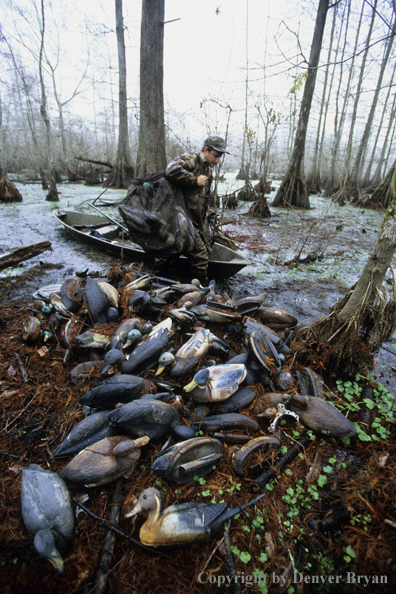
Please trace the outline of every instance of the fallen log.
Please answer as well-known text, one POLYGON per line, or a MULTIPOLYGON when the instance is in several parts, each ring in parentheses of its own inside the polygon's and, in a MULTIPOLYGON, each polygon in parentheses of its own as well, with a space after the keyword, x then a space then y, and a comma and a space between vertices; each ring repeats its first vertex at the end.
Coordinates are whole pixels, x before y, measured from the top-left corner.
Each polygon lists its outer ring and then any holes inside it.
POLYGON ((45 251, 51 249, 52 251, 52 246, 51 242, 47 240, 39 243, 17 248, 10 253, 0 257, 0 270, 11 267, 15 266, 21 262, 34 257, 45 251))
MULTIPOLYGON (((93 590, 94 594, 105 594, 107 587, 108 577, 113 556, 116 538, 115 534, 110 529, 107 535, 103 546, 103 550, 96 575, 93 590)), ((121 490, 122 491, 123 478, 122 477, 116 480, 113 497, 112 508, 109 517, 109 522, 115 525, 118 524, 120 515, 122 500, 121 490)))

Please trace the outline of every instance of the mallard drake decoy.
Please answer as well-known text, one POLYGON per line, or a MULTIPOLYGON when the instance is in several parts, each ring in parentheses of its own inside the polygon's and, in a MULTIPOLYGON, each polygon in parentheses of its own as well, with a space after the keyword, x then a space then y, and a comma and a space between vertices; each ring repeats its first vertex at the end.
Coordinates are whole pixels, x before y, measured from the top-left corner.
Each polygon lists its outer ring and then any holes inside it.
POLYGON ((74 536, 74 512, 72 506, 70 494, 64 482, 56 473, 46 470, 35 464, 31 464, 22 471, 22 514, 25 525, 34 539, 34 545, 37 552, 41 557, 48 559, 58 572, 63 572, 64 565, 61 554, 74 536))
POLYGON ((177 484, 186 484, 192 481, 195 476, 201 477, 207 474, 213 470, 213 466, 218 464, 224 458, 224 445, 219 441, 209 437, 193 437, 170 447, 154 461, 151 469, 153 474, 171 481, 177 484))
POLYGON ((184 391, 191 393, 191 396, 195 402, 216 402, 225 400, 237 390, 239 385, 244 379, 247 371, 245 365, 241 364, 225 364, 221 365, 217 365, 201 370, 194 375, 193 381, 184 387, 184 391))
POLYGON ((141 448, 149 442, 149 438, 146 436, 133 440, 124 436, 116 436, 114 437, 107 437, 88 446, 81 451, 63 468, 59 474, 67 484, 73 487, 84 486, 89 488, 107 484, 125 475, 130 473, 135 469, 141 454, 141 448))
POLYGON ((140 530, 140 539, 143 545, 154 547, 172 547, 180 545, 190 545, 207 540, 229 520, 264 497, 267 493, 263 493, 251 501, 236 508, 228 508, 226 503, 213 503, 191 502, 173 505, 161 511, 161 496, 159 491, 152 487, 143 491, 135 502, 135 506, 129 513, 125 514, 126 518, 134 516, 144 511, 148 513, 148 518, 140 530))
POLYGON ((129 332, 133 330, 138 330, 141 325, 141 321, 137 318, 131 318, 122 322, 116 329, 111 337, 109 341, 108 348, 109 350, 113 349, 117 349, 119 350, 123 349, 125 344, 128 339, 127 337, 129 332))
POLYGON ((111 424, 116 427, 118 431, 133 437, 140 437, 147 436, 152 440, 157 440, 170 433, 171 426, 180 423, 180 414, 173 406, 158 400, 135 400, 113 411, 110 416, 111 424))
POLYGON ((237 413, 226 413, 206 417, 196 421, 194 421, 190 426, 197 431, 203 429, 207 429, 213 432, 221 430, 242 430, 255 432, 259 430, 258 424, 252 419, 244 415, 237 413))
POLYGON ((170 338, 174 333, 174 324, 171 318, 167 317, 164 321, 157 325, 153 329, 144 341, 137 346, 126 358, 121 361, 119 368, 122 374, 128 374, 133 373, 136 369, 140 368, 144 365, 151 365, 158 360, 159 356, 165 349, 170 338))
POLYGON ((213 336, 210 330, 203 328, 199 328, 194 334, 177 352, 175 356, 170 353, 163 353, 158 361, 159 366, 157 370, 156 375, 162 372, 166 366, 169 366, 171 375, 180 376, 188 372, 209 350, 213 336))
POLYGON ((52 453, 54 457, 58 457, 73 456, 93 443, 112 435, 113 431, 109 424, 109 416, 112 411, 100 411, 85 418, 75 426, 61 443, 54 449, 52 453))
POLYGON ((82 396, 80 400, 81 404, 93 408, 98 408, 107 410, 114 408, 116 404, 120 402, 125 403, 131 402, 138 397, 139 393, 143 390, 149 391, 150 387, 150 381, 137 376, 128 375, 130 379, 126 378, 124 373, 119 376, 114 376, 103 382, 82 396))

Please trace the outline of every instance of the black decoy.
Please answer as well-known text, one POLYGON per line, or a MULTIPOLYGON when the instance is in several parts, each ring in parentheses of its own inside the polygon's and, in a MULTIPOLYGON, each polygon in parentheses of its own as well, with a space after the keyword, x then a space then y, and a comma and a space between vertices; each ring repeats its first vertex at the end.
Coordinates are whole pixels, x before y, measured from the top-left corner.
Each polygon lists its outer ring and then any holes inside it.
POLYGON ((111 424, 117 428, 118 432, 122 432, 133 437, 140 437, 147 436, 152 440, 157 440, 169 434, 173 425, 180 423, 180 414, 173 406, 158 400, 135 400, 113 411, 110 416, 111 424))
POLYGON ((34 546, 38 554, 42 557, 48 559, 58 572, 63 572, 64 564, 61 554, 74 536, 74 512, 69 491, 63 480, 56 473, 46 470, 35 464, 31 464, 22 471, 22 514, 25 525, 34 539, 34 546))
POLYGON ((92 444, 113 434, 113 431, 109 424, 109 420, 110 410, 106 410, 95 413, 85 418, 77 424, 62 442, 54 449, 52 453, 54 457, 60 457, 73 456, 77 454, 82 450, 92 444))
POLYGON ((172 505, 161 512, 161 496, 159 491, 154 487, 144 490, 136 501, 135 506, 125 517, 132 517, 143 511, 148 512, 148 518, 140 529, 140 539, 143 545, 154 547, 172 547, 180 545, 190 545, 207 540, 229 520, 264 497, 267 493, 263 493, 254 499, 236 508, 228 508, 226 503, 214 503, 192 502, 172 505))

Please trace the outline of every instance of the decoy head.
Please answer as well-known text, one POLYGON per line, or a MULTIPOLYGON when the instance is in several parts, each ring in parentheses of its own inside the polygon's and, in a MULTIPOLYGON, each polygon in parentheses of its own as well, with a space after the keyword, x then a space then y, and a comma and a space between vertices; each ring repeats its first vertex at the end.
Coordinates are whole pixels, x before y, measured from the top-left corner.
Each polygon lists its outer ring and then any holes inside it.
POLYGON ((62 573, 64 569, 64 563, 62 558, 56 547, 55 542, 55 531, 48 529, 44 529, 37 532, 34 537, 34 546, 38 554, 42 557, 48 559, 55 569, 60 573, 62 573))
POLYGON ((170 366, 174 363, 175 359, 174 355, 171 352, 167 351, 163 353, 162 353, 158 360, 158 367, 155 373, 155 375, 160 375, 158 374, 162 373, 165 368, 165 367, 170 366))
POLYGON ((125 349, 142 341, 142 336, 141 332, 137 329, 132 329, 127 335, 127 339, 125 345, 124 343, 123 349, 125 349))
POLYGON ((206 385, 208 382, 210 377, 210 373, 209 369, 205 368, 197 372, 194 376, 193 380, 189 384, 184 387, 184 391, 189 392, 196 388, 205 389, 206 385))
POLYGON ((125 515, 125 519, 136 515, 144 511, 148 512, 150 516, 153 512, 157 519, 161 511, 161 496, 159 491, 156 488, 152 487, 142 491, 137 500, 135 500, 135 504, 133 509, 125 515))

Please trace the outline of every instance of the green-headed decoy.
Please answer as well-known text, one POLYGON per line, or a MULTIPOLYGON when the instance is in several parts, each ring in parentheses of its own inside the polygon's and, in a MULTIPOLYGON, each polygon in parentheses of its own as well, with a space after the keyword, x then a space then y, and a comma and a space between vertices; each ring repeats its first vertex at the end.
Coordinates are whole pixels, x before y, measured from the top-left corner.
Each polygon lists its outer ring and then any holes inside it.
POLYGON ((201 370, 194 375, 193 381, 184 387, 184 390, 191 393, 192 399, 197 402, 217 402, 225 400, 237 391, 239 385, 244 379, 247 371, 245 365, 241 364, 225 364, 221 365, 216 365, 201 370))
POLYGON ((148 512, 148 517, 140 530, 140 539, 143 545, 154 547, 172 547, 180 545, 191 545, 207 540, 229 520, 239 513, 264 497, 266 493, 260 495, 251 501, 236 508, 228 508, 226 503, 213 503, 191 502, 173 505, 161 511, 161 496, 159 491, 152 487, 143 491, 135 502, 135 506, 125 517, 131 517, 143 512, 148 512))
POLYGON ((34 539, 34 547, 40 556, 47 559, 59 572, 63 572, 64 564, 61 554, 74 536, 74 512, 69 491, 63 480, 56 473, 46 470, 35 464, 31 464, 22 471, 22 514, 25 525, 34 539))
MULTIPOLYGON (((109 341, 108 348, 109 350, 114 349, 121 349, 125 348, 125 344, 128 339, 128 335, 130 331, 135 330, 139 331, 142 322, 137 318, 130 318, 120 323, 114 332, 109 341)), ((141 339, 141 333, 140 336, 141 339)))

